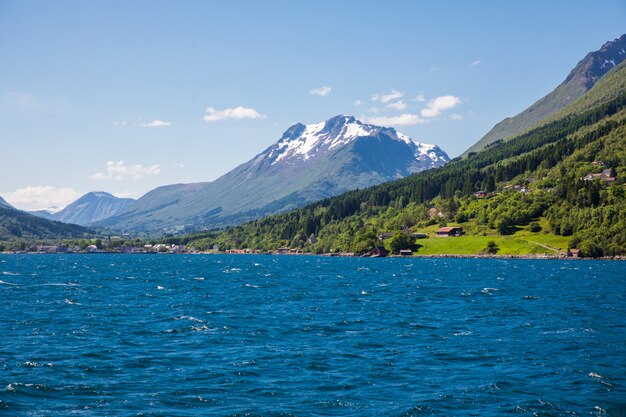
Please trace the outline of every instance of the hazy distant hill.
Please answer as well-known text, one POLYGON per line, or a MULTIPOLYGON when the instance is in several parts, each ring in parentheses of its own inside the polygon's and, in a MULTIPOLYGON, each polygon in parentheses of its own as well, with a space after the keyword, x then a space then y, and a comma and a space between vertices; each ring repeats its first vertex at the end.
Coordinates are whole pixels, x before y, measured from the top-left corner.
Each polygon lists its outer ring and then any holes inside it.
POLYGON ((553 91, 516 116, 505 119, 496 125, 482 138, 468 149, 465 153, 480 151, 490 144, 498 140, 507 140, 554 114, 568 105, 591 89, 606 73, 626 59, 626 33, 615 40, 606 43, 598 50, 587 54, 575 67, 563 82, 553 91))
POLYGON ((132 204, 136 200, 128 198, 119 198, 107 192, 98 191, 96 192, 90 192, 82 196, 62 210, 50 215, 50 218, 63 222, 81 225, 89 225, 95 222, 108 218, 117 214, 132 204))
POLYGON ((362 123, 351 116, 339 115, 324 122, 308 125, 298 123, 290 127, 277 142, 249 161, 210 183, 175 185, 158 188, 148 193, 119 214, 98 223, 98 225, 118 229, 153 232, 167 230, 199 229, 238 223, 293 208, 356 188, 362 188, 401 177, 445 164, 450 158, 437 146, 417 142, 391 128, 362 123))

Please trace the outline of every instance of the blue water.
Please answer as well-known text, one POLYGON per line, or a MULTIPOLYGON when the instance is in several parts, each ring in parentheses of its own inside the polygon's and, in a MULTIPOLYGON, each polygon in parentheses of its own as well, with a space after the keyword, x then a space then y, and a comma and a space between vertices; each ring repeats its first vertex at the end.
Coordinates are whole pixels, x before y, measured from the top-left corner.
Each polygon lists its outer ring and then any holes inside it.
POLYGON ((21 416, 157 416, 235 415, 248 416, 470 416, 529 415, 549 416, 626 415, 626 262, 441 259, 347 259, 301 256, 66 255, 4 255, 0 259, 0 415, 21 416))

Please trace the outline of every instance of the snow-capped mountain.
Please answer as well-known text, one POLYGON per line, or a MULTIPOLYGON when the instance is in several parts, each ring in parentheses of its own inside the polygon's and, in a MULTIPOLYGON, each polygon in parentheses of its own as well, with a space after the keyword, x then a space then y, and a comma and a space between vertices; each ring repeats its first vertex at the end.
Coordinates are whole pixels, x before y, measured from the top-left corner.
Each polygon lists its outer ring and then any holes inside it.
POLYGON ((351 116, 339 115, 323 122, 307 125, 298 123, 288 128, 278 141, 250 160, 210 183, 169 185, 152 190, 117 215, 98 223, 98 225, 120 229, 152 232, 166 230, 194 230, 235 224, 301 206, 307 203, 355 189, 371 186, 445 164, 450 159, 438 146, 417 142, 392 128, 365 124, 351 116))
POLYGON ((292 126, 285 132, 280 140, 261 155, 266 157, 270 160, 272 165, 280 162, 292 164, 307 160, 318 155, 346 145, 363 137, 371 137, 381 135, 385 135, 393 140, 405 143, 413 153, 416 159, 424 164, 424 169, 439 166, 449 161, 448 156, 436 145, 427 144, 414 141, 409 137, 391 128, 362 123, 351 116, 340 115, 326 121, 310 125, 296 124, 292 126))
POLYGON ((59 212, 63 210, 62 209, 55 206, 51 206, 49 207, 41 210, 29 211, 27 212, 34 215, 38 217, 44 218, 50 220, 55 220, 55 219, 54 215, 59 212))
POLYGON ((106 192, 99 191, 87 193, 66 207, 60 210, 54 207, 44 210, 30 212, 31 214, 51 220, 55 220, 67 223, 82 225, 88 225, 115 215, 130 205, 130 204, 136 200, 127 198, 118 198, 106 192))

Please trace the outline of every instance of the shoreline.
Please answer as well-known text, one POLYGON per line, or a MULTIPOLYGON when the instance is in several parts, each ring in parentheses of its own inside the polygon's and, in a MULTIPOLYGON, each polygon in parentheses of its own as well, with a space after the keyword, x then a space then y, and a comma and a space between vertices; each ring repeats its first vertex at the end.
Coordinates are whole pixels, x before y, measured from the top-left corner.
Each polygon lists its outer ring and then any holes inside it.
POLYGON ((147 252, 143 253, 101 252, 67 252, 63 253, 33 252, 6 252, 0 252, 0 255, 105 255, 109 254, 124 255, 216 255, 231 255, 244 256, 248 255, 273 256, 314 256, 339 258, 390 259, 509 259, 532 260, 573 260, 578 261, 591 260, 614 261, 626 261, 626 255, 593 258, 589 257, 560 256, 556 255, 534 254, 505 254, 501 255, 493 254, 434 254, 422 255, 418 254, 412 255, 391 255, 383 257, 379 256, 366 256, 351 254, 338 254, 326 253, 322 254, 306 253, 236 253, 214 252, 170 253, 147 252))

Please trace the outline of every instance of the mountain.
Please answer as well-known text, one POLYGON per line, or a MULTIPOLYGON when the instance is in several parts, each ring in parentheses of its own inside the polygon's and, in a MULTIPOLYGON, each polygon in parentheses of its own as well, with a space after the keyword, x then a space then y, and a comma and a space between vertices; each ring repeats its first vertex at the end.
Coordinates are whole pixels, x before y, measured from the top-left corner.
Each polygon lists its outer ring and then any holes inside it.
POLYGON ((60 222, 82 225, 89 225, 93 223, 110 217, 120 212, 132 204, 136 200, 128 198, 118 198, 106 192, 98 191, 85 194, 62 210, 41 210, 30 213, 50 220, 62 221, 60 222))
POLYGON ((288 128, 277 142, 250 160, 210 183, 172 185, 155 189, 139 199, 122 212, 97 224, 105 227, 149 232, 208 228, 234 224, 290 209, 353 189, 366 187, 405 176, 445 164, 450 158, 437 146, 417 142, 392 128, 365 124, 351 116, 339 115, 324 122, 308 125, 298 123, 288 128))
POLYGON ((62 210, 55 206, 51 206, 51 207, 44 209, 40 210, 28 211, 27 212, 38 217, 41 217, 50 220, 55 220, 55 214, 62 210))
POLYGON ((612 41, 607 42, 598 50, 587 54, 575 67, 558 87, 547 95, 519 114, 513 117, 505 119, 496 125, 481 139, 464 153, 465 156, 470 152, 477 152, 483 149, 488 145, 499 140, 507 140, 549 117, 570 104, 590 90, 607 72, 618 65, 626 59, 626 33, 612 41))
POLYGON ((497 251, 504 254, 558 254, 572 248, 580 249, 581 255, 592 257, 626 255, 626 61, 612 69, 586 93, 554 115, 550 122, 541 122, 506 142, 499 142, 465 158, 458 158, 441 167, 383 184, 325 199, 292 211, 271 216, 224 230, 170 238, 171 243, 182 243, 202 249, 216 245, 223 249, 238 248, 274 250, 280 247, 299 248, 307 252, 349 252, 364 253, 384 243, 391 250, 411 247, 419 254, 476 254, 497 251), (434 233, 442 225, 463 227, 464 236, 446 239, 424 239, 411 243, 412 235, 406 232, 434 233), (379 240, 379 233, 396 233, 386 242, 379 240), (315 242, 308 240, 314 232, 315 242))
POLYGON ((0 206, 0 241, 23 239, 49 239, 72 238, 83 237, 93 235, 93 232, 81 226, 53 221, 47 220, 19 210, 0 206))
POLYGON ((12 206, 1 197, 0 198, 0 207, 5 208, 13 209, 14 207, 12 206))

